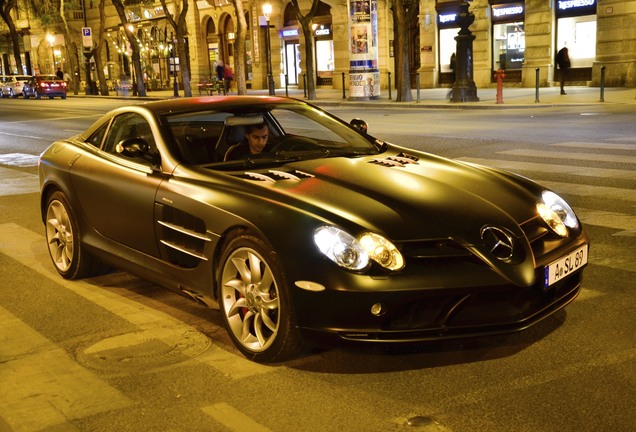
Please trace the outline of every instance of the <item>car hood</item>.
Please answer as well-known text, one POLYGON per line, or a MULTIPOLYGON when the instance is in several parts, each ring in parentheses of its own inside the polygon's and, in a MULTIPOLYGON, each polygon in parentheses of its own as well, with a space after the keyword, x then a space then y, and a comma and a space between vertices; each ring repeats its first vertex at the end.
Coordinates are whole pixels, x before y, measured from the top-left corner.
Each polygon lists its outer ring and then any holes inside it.
POLYGON ((292 163, 278 169, 247 171, 239 175, 245 180, 270 191, 257 193, 266 195, 274 194, 277 200, 303 202, 304 209, 311 205, 319 215, 333 214, 367 229, 385 233, 395 240, 408 240, 416 238, 460 237, 469 240, 483 225, 503 225, 517 236, 523 236, 517 225, 537 215, 534 204, 538 200, 537 191, 528 190, 529 181, 483 167, 458 162, 427 154, 405 157, 397 152, 389 152, 377 157, 343 158, 328 158, 292 163))

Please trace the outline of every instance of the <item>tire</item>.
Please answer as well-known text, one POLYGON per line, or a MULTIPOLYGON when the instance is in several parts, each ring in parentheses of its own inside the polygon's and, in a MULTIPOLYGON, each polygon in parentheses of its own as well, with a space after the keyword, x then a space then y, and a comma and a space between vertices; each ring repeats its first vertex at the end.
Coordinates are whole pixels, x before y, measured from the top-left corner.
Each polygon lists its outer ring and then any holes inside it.
POLYGON ((249 359, 262 363, 268 363, 286 360, 298 356, 305 348, 305 344, 296 326, 287 284, 275 254, 260 238, 242 230, 228 239, 221 255, 221 265, 217 280, 219 289, 219 300, 222 317, 227 330, 235 346, 249 359))
POLYGON ((61 99, 66 99, 67 97, 65 94, 61 96, 61 99))
POLYGON ((28 95, 26 91, 25 92, 24 90, 22 95, 24 99, 29 99, 30 96, 28 95))
POLYGON ((41 99, 41 96, 36 90, 35 94, 35 98, 37 99, 41 99))
POLYGON ((11 98, 15 98, 17 97, 14 92, 13 89, 9 89, 9 97, 11 98))
POLYGON ((103 271, 104 266, 85 251, 80 239, 81 238, 79 225, 76 218, 63 193, 57 191, 49 196, 46 207, 45 226, 46 238, 50 257, 58 273, 66 279, 77 279, 92 276, 103 271))

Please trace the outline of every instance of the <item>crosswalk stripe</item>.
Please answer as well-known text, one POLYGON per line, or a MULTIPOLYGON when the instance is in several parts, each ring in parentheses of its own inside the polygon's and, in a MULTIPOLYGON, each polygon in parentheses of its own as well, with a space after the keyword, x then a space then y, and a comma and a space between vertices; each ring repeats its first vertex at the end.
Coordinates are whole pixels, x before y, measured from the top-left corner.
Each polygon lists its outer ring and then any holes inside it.
POLYGON ((477 158, 467 157, 461 157, 456 160, 488 166, 495 168, 507 170, 514 172, 533 172, 557 174, 572 175, 599 178, 612 178, 619 179, 636 180, 636 170, 628 170, 610 169, 580 166, 550 164, 494 159, 477 158))
POLYGON ((0 338, 3 353, 0 355, 2 390, 3 395, 0 399, 0 413, 14 432, 29 432, 39 430, 74 430, 68 421, 130 406, 134 403, 117 390, 76 362, 69 354, 20 320, 4 308, 0 307, 0 320, 2 327, 0 338))
POLYGON ((618 200, 636 202, 636 189, 631 189, 619 188, 570 183, 558 182, 536 179, 541 184, 561 194, 567 194, 581 196, 588 196, 608 198, 618 200))
POLYGON ((580 148, 593 149, 604 150, 623 150, 636 151, 636 145, 632 144, 614 143, 606 143, 584 142, 561 142, 550 145, 559 147, 580 148))
POLYGON ((577 160, 601 162, 622 163, 628 163, 632 164, 636 163, 636 157, 632 156, 619 155, 601 154, 585 153, 565 152, 547 151, 528 149, 512 149, 514 150, 509 150, 497 152, 499 154, 532 157, 545 158, 554 160, 558 159, 571 160, 577 160))
POLYGON ((213 405, 202 408, 202 411, 224 426, 231 431, 241 432, 245 431, 256 432, 271 432, 271 430, 258 423, 237 409, 226 403, 218 403, 213 405))
POLYGON ((588 209, 577 207, 575 210, 578 217, 585 224, 620 230, 627 231, 627 232, 636 231, 636 216, 615 212, 611 212, 592 209, 588 209))
MULTIPOLYGON (((87 280, 67 281, 58 275, 50 262, 44 237, 13 223, 0 224, 0 253, 7 255, 76 294, 81 296, 140 328, 138 332, 120 336, 115 340, 100 341, 90 348, 89 354, 111 349, 113 345, 122 344, 134 345, 152 338, 171 346, 186 334, 203 336, 194 328, 162 312, 144 306, 139 303, 103 289, 87 280)), ((239 379, 271 372, 279 369, 284 366, 268 366, 249 361, 241 355, 228 352, 210 343, 204 352, 196 351, 192 353, 182 352, 186 356, 191 354, 194 361, 207 364, 229 378, 239 379)), ((115 280, 120 276, 114 275, 115 280)))
POLYGON ((33 174, 22 172, 17 170, 4 168, 0 167, 0 196, 14 195, 38 192, 39 188, 38 176, 33 174))

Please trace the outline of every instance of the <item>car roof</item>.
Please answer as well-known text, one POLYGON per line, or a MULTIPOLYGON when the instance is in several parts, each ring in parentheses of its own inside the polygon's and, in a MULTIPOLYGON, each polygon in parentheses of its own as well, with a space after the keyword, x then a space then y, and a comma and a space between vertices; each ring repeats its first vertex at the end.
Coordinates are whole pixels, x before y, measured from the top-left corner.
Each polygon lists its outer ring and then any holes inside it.
POLYGON ((184 113, 188 112, 206 110, 222 110, 226 109, 230 110, 242 107, 249 108, 253 108, 275 104, 289 103, 304 104, 304 102, 296 99, 280 97, 264 96, 205 96, 203 97, 198 97, 178 99, 172 99, 143 103, 143 107, 158 115, 184 113))

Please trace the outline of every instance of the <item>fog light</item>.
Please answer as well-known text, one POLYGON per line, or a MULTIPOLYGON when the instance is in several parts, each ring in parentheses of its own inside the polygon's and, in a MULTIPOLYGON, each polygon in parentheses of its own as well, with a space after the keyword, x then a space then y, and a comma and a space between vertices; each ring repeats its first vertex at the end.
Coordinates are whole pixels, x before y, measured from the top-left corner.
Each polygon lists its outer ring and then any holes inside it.
POLYGON ((378 316, 384 315, 386 311, 384 305, 380 303, 376 303, 372 305, 370 311, 373 315, 378 316))

